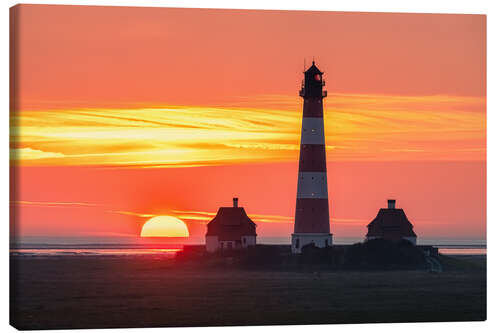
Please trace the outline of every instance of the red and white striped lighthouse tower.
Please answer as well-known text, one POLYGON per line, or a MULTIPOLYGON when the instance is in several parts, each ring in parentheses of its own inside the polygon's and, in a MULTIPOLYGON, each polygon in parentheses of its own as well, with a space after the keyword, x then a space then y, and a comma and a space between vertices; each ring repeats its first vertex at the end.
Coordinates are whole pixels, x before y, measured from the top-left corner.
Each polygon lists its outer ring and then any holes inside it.
POLYGON ((327 92, 323 91, 324 81, 322 77, 323 73, 318 69, 313 61, 312 66, 305 72, 300 95, 304 99, 300 153, 298 183, 294 231, 292 235, 292 253, 300 253, 303 246, 313 243, 318 247, 332 246, 332 236, 330 232, 326 161, 323 110, 323 98, 327 97, 327 92))

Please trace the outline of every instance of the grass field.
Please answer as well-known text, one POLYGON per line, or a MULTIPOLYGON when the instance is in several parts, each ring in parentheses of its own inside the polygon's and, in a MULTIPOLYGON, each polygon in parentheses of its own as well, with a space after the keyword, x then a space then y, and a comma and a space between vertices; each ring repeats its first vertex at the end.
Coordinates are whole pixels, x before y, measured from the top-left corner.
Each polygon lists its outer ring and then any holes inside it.
POLYGON ((176 265, 174 261, 155 256, 107 257, 76 257, 40 258, 21 257, 11 258, 11 324, 20 329, 95 328, 128 327, 294 324, 447 321, 477 321, 486 319, 486 256, 457 257, 447 256, 444 261, 445 272, 439 274, 422 271, 357 272, 351 271, 312 273, 234 270, 229 267, 225 269, 206 269, 176 265))

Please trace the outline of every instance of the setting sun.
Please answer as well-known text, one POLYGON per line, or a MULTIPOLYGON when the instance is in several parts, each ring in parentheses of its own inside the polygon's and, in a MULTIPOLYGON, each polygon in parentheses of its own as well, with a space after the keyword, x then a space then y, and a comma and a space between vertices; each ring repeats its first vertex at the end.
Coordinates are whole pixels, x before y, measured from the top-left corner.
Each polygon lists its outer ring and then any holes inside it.
POLYGON ((189 232, 187 227, 185 223, 181 220, 177 218, 170 216, 157 216, 148 220, 144 225, 141 232, 141 237, 189 237, 189 232))

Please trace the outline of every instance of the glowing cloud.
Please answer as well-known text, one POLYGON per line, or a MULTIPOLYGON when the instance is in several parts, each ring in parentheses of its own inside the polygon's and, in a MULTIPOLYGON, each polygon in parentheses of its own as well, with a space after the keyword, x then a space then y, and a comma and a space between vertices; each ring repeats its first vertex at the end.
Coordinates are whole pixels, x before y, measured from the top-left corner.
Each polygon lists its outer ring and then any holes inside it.
MULTIPOLYGON (((255 97, 254 104, 261 108, 175 107, 118 110, 114 109, 41 111, 25 111, 12 113, 12 147, 11 160, 21 165, 82 165, 142 167, 180 167, 265 162, 296 161, 298 157, 301 103, 298 98, 282 96, 255 97)), ((486 156, 486 122, 484 98, 474 97, 430 96, 334 95, 327 100, 325 120, 328 156, 337 160, 484 160, 486 156)))

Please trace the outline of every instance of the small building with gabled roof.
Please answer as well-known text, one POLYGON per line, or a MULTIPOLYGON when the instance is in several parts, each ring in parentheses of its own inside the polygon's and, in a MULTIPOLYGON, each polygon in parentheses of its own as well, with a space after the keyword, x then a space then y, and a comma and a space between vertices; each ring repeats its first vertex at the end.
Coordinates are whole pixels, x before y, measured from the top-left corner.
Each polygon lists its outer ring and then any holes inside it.
POLYGON ((406 216, 404 210, 399 208, 395 208, 395 200, 389 199, 387 208, 381 208, 373 221, 368 226, 368 232, 366 235, 366 240, 378 238, 394 241, 398 241, 402 239, 406 239, 416 246, 416 240, 417 236, 413 230, 413 226, 406 216))
POLYGON ((231 249, 246 248, 250 246, 256 245, 256 225, 247 215, 243 207, 238 207, 238 198, 233 198, 233 207, 220 207, 215 217, 207 224, 206 243, 206 250, 209 252, 215 252, 219 249, 231 249))

